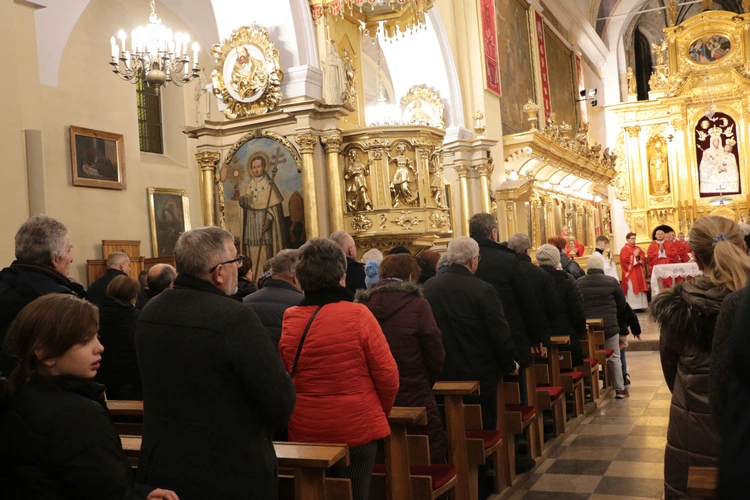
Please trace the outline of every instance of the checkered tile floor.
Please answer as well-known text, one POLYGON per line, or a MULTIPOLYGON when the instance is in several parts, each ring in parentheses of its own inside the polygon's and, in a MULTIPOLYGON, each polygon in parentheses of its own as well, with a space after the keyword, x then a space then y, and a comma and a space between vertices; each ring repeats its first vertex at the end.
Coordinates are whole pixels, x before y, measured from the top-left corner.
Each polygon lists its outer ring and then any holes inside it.
POLYGON ((541 464, 534 475, 511 496, 511 500, 625 500, 660 499, 663 494, 663 461, 671 395, 662 374, 658 352, 627 352, 628 371, 631 375, 630 398, 618 400, 611 397, 596 409, 551 456, 541 464))

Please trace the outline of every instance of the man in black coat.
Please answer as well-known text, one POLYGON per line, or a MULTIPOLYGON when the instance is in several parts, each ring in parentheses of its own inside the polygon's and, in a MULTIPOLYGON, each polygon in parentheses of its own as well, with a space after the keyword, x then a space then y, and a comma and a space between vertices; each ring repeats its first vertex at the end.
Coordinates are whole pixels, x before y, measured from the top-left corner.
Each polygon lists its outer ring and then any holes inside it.
POLYGON ((71 252, 72 246, 69 239, 67 226, 55 219, 44 215, 35 215, 26 221, 19 229, 15 236, 15 261, 8 267, 0 271, 0 372, 6 376, 10 374, 17 362, 16 358, 3 347, 6 333, 11 323, 22 309, 36 298, 51 293, 74 294, 82 298, 87 294, 81 285, 72 281, 68 277, 72 260, 71 252))
POLYGON ((498 230, 497 221, 491 214, 479 213, 470 218, 470 235, 479 245, 481 258, 476 273, 477 277, 493 286, 497 291, 503 305, 515 348, 515 359, 523 369, 531 365, 531 346, 540 353, 544 337, 544 328, 540 320, 543 313, 539 311, 533 288, 512 250, 498 243, 498 230))
POLYGON ((365 280, 365 265, 356 260, 357 254, 356 245, 351 235, 344 231, 336 231, 329 237, 341 247, 345 254, 347 260, 346 283, 346 288, 354 295, 358 289, 366 289, 365 280))
POLYGON ((485 429, 495 429, 497 410, 496 388, 503 374, 516 374, 519 366, 514 360, 513 343, 502 303, 495 288, 474 276, 479 262, 479 248, 475 240, 467 237, 458 237, 450 242, 444 259, 447 267, 444 273, 429 280, 425 283, 423 292, 432 309, 437 325, 441 331, 446 355, 440 380, 478 380, 480 384, 480 395, 478 399, 482 409, 483 424, 485 429))
POLYGON ((557 310, 561 307, 553 278, 538 266, 533 264, 530 256, 531 242, 529 236, 523 233, 517 233, 508 238, 508 248, 514 251, 517 259, 520 263, 521 269, 531 283, 539 313, 539 322, 542 327, 543 335, 543 343, 548 344, 550 335, 550 323, 554 321, 557 310))
POLYGON ((176 490, 182 500, 202 500, 207 498, 276 500, 278 496, 277 467, 272 441, 274 430, 284 426, 291 414, 295 400, 294 386, 256 314, 231 297, 237 290, 239 259, 230 232, 217 227, 205 227, 183 233, 177 242, 175 256, 178 275, 173 288, 165 290, 148 303, 140 315, 136 329, 136 350, 141 374, 144 399, 143 439, 139 457, 138 478, 176 490))
POLYGON ((271 261, 271 277, 266 280, 262 289, 247 296, 243 300, 243 304, 248 307, 256 313, 273 343, 277 349, 281 334, 284 312, 290 307, 298 305, 304 297, 294 271, 294 267, 298 259, 298 251, 289 249, 280 251, 271 261))
POLYGON ((119 276, 129 275, 131 264, 129 257, 124 252, 111 252, 107 259, 107 269, 104 275, 97 279, 89 285, 86 299, 98 306, 106 297, 106 291, 108 286, 113 279, 119 276))

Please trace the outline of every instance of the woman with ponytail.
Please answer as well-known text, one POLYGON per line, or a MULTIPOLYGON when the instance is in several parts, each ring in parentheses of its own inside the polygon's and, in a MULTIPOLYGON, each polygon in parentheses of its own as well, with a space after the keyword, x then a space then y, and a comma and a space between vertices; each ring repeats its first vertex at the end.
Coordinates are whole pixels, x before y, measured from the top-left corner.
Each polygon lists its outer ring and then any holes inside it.
POLYGON ((664 463, 665 493, 667 499, 687 498, 687 469, 692 466, 717 466, 720 446, 719 434, 710 413, 709 373, 715 369, 712 357, 712 345, 720 311, 730 312, 721 308, 728 296, 746 285, 750 268, 750 259, 744 251, 743 233, 735 222, 722 217, 711 216, 698 219, 689 233, 690 248, 703 275, 664 291, 653 300, 649 310, 654 321, 660 325, 660 350, 663 373, 672 394, 668 432, 664 463))
POLYGON ((134 485, 131 467, 123 451, 117 431, 108 413, 104 396, 104 386, 93 381, 99 367, 103 348, 98 339, 99 314, 96 306, 70 294, 48 294, 33 301, 20 312, 11 325, 6 338, 19 362, 11 376, 8 388, 8 399, 0 417, 0 485, 3 499, 43 499, 60 498, 126 500, 137 498, 179 500, 175 492, 134 485))

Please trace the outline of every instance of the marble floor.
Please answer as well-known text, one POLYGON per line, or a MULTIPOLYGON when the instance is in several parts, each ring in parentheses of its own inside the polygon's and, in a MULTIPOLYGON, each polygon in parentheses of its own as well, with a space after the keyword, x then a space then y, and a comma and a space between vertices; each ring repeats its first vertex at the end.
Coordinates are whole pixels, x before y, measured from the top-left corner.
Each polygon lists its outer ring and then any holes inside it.
POLYGON ((509 498, 513 500, 625 500, 660 499, 663 494, 663 461, 671 395, 662 374, 658 351, 628 352, 628 370, 631 376, 630 397, 622 400, 613 399, 614 394, 600 405, 539 467, 526 483, 509 498))

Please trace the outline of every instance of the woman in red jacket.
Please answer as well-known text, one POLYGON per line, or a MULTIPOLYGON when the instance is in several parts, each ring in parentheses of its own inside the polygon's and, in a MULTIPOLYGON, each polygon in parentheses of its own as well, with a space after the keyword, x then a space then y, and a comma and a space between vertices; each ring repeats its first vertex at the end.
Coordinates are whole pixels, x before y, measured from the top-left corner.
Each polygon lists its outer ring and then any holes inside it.
POLYGON ((428 426, 414 430, 429 436, 431 461, 436 464, 445 463, 447 446, 443 425, 432 388, 442 371, 445 355, 441 332, 436 323, 429 303, 422 296, 421 287, 415 283, 419 277, 421 270, 415 259, 407 254, 389 254, 380 264, 380 280, 367 290, 358 290, 356 300, 367 306, 377 319, 385 335, 398 366, 400 378, 399 392, 394 403, 398 406, 427 407, 428 426))
POLYGON ((344 288, 346 276, 346 258, 340 247, 332 240, 315 238, 302 245, 295 273, 306 296, 300 304, 285 311, 279 348, 281 359, 291 375, 297 391, 296 405, 288 425, 289 441, 333 443, 346 443, 350 448, 350 467, 333 469, 333 476, 351 478, 354 500, 367 500, 376 450, 376 440, 389 436, 390 430, 386 416, 390 411, 399 388, 398 369, 378 322, 366 306, 352 303, 353 296, 344 288))

